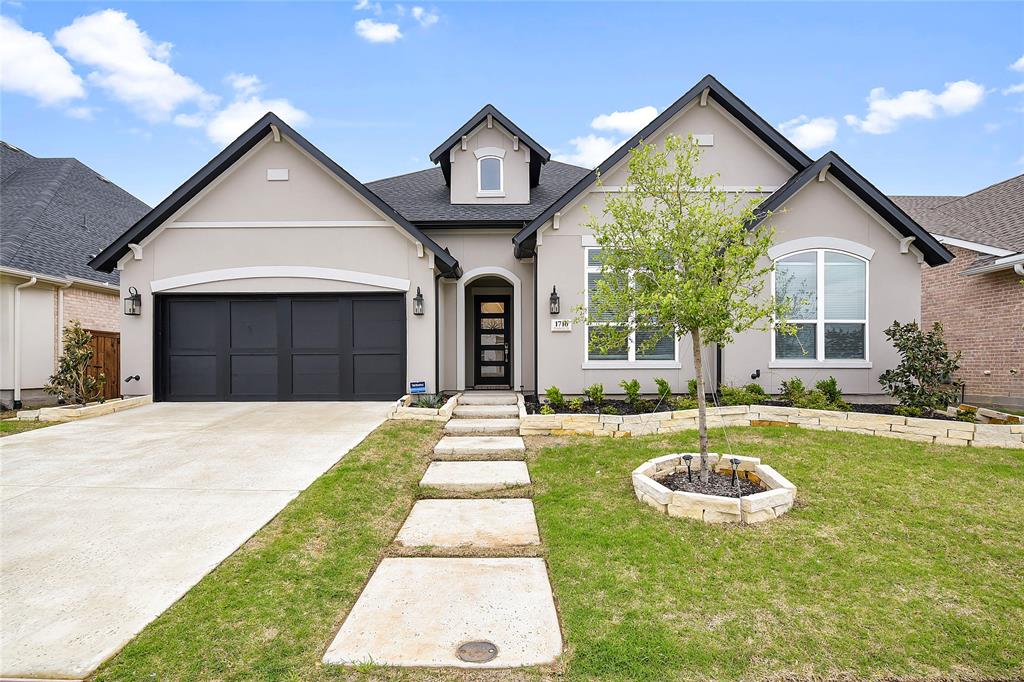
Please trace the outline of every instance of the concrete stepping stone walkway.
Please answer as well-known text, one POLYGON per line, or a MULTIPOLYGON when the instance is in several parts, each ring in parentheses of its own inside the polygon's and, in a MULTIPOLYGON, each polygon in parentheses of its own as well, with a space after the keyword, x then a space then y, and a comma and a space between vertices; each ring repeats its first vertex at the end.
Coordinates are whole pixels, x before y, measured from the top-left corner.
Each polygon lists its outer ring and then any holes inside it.
POLYGON ((540 545, 540 539, 532 501, 528 499, 514 498, 510 499, 429 499, 416 502, 407 520, 396 537, 395 543, 404 547, 465 548, 496 548, 540 545))
MULTIPOLYGON (((377 568, 325 654, 324 664, 356 665, 371 662, 378 665, 477 668, 504 668, 551 664, 562 654, 561 632, 544 558, 468 558, 444 556, 427 558, 385 558, 377 568)), ((524 442, 519 433, 519 396, 512 392, 464 392, 444 430, 446 434, 434 447, 434 458, 419 484, 424 488, 464 495, 530 485, 524 442)), ((492 551, 541 545, 532 499, 419 499, 395 539, 395 545, 406 548, 429 547, 441 552, 492 551)))
POLYGON ((387 558, 381 562, 323 658, 325 663, 344 664, 374 663, 379 665, 474 668, 503 668, 553 663, 562 651, 560 628, 543 558, 387 558), (494 648, 492 660, 477 662, 461 660, 458 649, 469 642, 486 642, 494 648))
POLYGON ((422 487, 455 492, 484 492, 529 485, 530 479, 526 463, 522 461, 435 461, 430 464, 420 483, 422 487))

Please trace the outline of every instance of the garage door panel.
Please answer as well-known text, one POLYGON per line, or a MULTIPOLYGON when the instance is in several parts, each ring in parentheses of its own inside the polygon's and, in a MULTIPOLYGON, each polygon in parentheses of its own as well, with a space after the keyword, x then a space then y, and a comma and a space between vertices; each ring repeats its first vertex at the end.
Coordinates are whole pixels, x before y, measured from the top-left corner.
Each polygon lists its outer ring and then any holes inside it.
POLYGON ((341 317, 338 300, 310 301, 292 301, 291 310, 292 344, 293 350, 338 349, 341 338, 341 317))
POLYGON ((230 359, 231 369, 230 390, 233 397, 238 398, 276 400, 278 393, 278 357, 274 355, 251 355, 233 354, 230 359))
POLYGON ((253 301, 230 301, 231 350, 260 349, 277 349, 277 334, 278 314, 276 300, 255 300, 253 301))
POLYGON ((158 296, 158 400, 313 400, 394 399, 403 393, 405 374, 405 301, 402 295, 337 294, 333 295, 204 295, 158 296))
POLYGON ((214 399, 217 395, 217 357, 213 355, 179 355, 169 357, 169 392, 181 399, 214 399))
POLYGON ((303 355, 297 354, 292 357, 293 366, 292 379, 292 390, 295 396, 307 398, 335 396, 339 394, 339 388, 342 384, 340 374, 341 364, 339 355, 303 355))

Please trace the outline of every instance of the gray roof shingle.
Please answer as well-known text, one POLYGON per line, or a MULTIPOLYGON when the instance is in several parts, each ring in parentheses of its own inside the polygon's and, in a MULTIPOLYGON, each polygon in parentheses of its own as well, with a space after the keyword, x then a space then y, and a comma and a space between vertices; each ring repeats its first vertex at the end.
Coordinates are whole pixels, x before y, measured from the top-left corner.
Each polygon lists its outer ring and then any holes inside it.
POLYGON ((962 197, 950 196, 895 196, 891 197, 902 209, 932 233, 979 243, 1016 252, 1024 252, 1024 173, 962 197))
POLYGON ((117 272, 101 273, 89 267, 89 259, 150 210, 147 205, 74 158, 37 158, 0 140, 0 263, 3 267, 56 277, 70 277, 115 285, 119 282, 117 272))
POLYGON ((406 219, 414 223, 432 223, 452 221, 480 222, 499 221, 530 221, 539 215, 578 181, 589 173, 588 169, 550 160, 542 168, 538 185, 530 190, 530 204, 450 204, 449 190, 444 181, 442 170, 438 167, 366 183, 368 188, 393 207, 406 219))

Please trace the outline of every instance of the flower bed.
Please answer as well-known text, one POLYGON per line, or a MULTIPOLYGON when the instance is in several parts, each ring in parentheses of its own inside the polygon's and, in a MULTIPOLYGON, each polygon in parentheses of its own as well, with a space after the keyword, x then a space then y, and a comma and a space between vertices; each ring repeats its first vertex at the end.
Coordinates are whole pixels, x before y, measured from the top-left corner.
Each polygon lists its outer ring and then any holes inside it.
POLYGON ((721 473, 732 473, 730 459, 738 459, 737 475, 759 486, 764 491, 738 498, 671 490, 656 479, 686 470, 684 454, 692 454, 695 469, 699 467, 699 453, 676 453, 649 460, 632 472, 632 480, 635 494, 640 501, 671 516, 691 518, 710 523, 758 523, 777 518, 792 508, 796 494, 796 487, 770 466, 762 464, 758 458, 709 453, 709 466, 721 473))
POLYGON ((459 393, 448 399, 441 408, 430 408, 410 407, 415 397, 408 394, 399 399, 388 414, 387 419, 394 420, 410 420, 447 422, 451 417, 461 394, 459 393))
MULTIPOLYGON (((708 426, 791 426, 818 430, 850 432, 946 445, 1024 448, 1024 424, 1001 425, 939 420, 855 412, 846 412, 763 405, 708 408, 708 426)), ((678 432, 697 428, 697 409, 636 415, 559 414, 551 415, 527 415, 521 420, 520 435, 589 435, 611 437, 621 437, 678 432)))

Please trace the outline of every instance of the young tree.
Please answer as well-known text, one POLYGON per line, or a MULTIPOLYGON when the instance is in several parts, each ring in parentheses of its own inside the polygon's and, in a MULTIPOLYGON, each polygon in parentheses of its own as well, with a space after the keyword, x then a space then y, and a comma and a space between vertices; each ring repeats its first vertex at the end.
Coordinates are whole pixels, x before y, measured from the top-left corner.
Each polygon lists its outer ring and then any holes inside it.
POLYGON ((45 391, 68 403, 84 404, 101 396, 106 377, 102 374, 97 377, 90 376, 87 372, 89 363, 93 356, 93 351, 91 345, 92 335, 81 327, 77 319, 63 329, 63 352, 59 360, 57 372, 50 377, 49 381, 44 387, 45 391))
POLYGON ((899 366, 881 373, 879 381, 884 390, 904 407, 910 407, 928 416, 957 402, 960 388, 953 377, 960 365, 961 352, 950 354, 943 337, 943 328, 939 322, 935 322, 931 330, 925 331, 914 321, 905 324, 895 321, 883 332, 901 356, 899 366))
MULTIPOLYGON (((702 348, 707 344, 727 345, 737 333, 753 328, 770 328, 773 319, 784 319, 790 303, 764 295, 772 265, 766 254, 773 241, 773 230, 765 219, 751 229, 759 199, 724 191, 717 186, 717 175, 699 175, 696 169, 701 153, 692 138, 667 137, 663 149, 641 142, 631 153, 628 162, 629 177, 624 188, 606 200, 603 220, 593 215, 587 224, 600 248, 601 275, 591 292, 590 306, 579 311, 591 329, 590 343, 603 352, 625 348, 633 337, 639 353, 650 350, 660 338, 690 336, 697 390, 702 481, 708 482, 706 406, 702 348)), ((784 332, 793 333, 792 326, 780 325, 784 332)))

